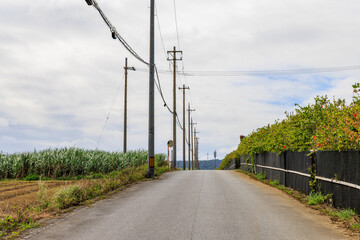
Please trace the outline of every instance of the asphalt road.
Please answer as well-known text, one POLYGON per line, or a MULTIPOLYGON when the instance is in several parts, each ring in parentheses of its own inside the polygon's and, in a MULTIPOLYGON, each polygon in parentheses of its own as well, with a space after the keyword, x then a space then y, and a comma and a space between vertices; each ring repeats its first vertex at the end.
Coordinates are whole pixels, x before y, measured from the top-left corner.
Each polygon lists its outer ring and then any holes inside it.
POLYGON ((320 215, 278 190, 231 171, 177 171, 179 172, 168 173, 159 180, 134 185, 108 199, 102 200, 89 207, 84 207, 64 216, 45 227, 31 231, 24 239, 48 240, 63 239, 89 240, 110 239, 157 239, 210 239, 279 240, 302 239, 331 240, 348 239, 342 231, 333 225, 327 217, 320 215))

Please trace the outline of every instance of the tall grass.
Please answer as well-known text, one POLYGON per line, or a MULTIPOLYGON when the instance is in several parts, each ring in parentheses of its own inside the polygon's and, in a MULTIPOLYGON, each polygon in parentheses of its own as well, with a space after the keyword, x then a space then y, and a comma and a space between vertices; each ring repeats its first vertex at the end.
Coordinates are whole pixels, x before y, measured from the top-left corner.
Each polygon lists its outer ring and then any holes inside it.
MULTIPOLYGON (((141 150, 124 153, 116 152, 109 152, 97 150, 86 150, 75 148, 62 148, 60 149, 50 149, 39 151, 11 154, 4 155, 0 153, 0 179, 6 179, 23 178, 29 175, 34 174, 40 175, 44 177, 56 178, 63 177, 74 177, 80 175, 87 175, 95 173, 100 173, 105 174, 114 171, 122 170, 127 167, 138 166, 145 164, 147 160, 147 151, 141 150)), ((165 158, 165 155, 161 154, 156 156, 156 161, 163 162, 165 158)))

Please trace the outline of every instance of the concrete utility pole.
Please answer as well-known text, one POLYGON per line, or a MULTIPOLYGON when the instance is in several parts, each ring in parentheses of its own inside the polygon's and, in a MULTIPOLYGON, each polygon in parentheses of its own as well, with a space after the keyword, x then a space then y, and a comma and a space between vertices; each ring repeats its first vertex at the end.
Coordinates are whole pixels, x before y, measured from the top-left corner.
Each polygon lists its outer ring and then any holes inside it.
POLYGON ((182 60, 182 51, 177 51, 175 46, 174 45, 173 51, 167 51, 169 58, 168 56, 168 61, 173 61, 173 142, 174 144, 173 149, 174 153, 173 154, 172 165, 175 170, 176 167, 176 155, 177 151, 176 136, 176 120, 177 116, 176 107, 176 61, 181 60, 182 60), (180 54, 180 58, 177 58, 176 55, 178 53, 180 54))
POLYGON ((127 149, 127 82, 128 70, 132 70, 135 71, 135 69, 136 68, 132 67, 129 68, 127 64, 128 62, 126 57, 125 59, 125 68, 124 66, 125 72, 125 79, 124 96, 124 135, 123 148, 123 152, 126 153, 127 149))
POLYGON ((195 111, 195 109, 190 109, 190 103, 188 103, 188 110, 187 108, 188 114, 188 169, 191 170, 191 159, 190 155, 191 149, 191 139, 190 132, 192 132, 191 127, 192 125, 190 121, 190 117, 191 111, 195 111))
POLYGON ((155 100, 154 95, 154 89, 155 77, 154 73, 155 65, 155 31, 154 26, 155 26, 154 22, 155 10, 155 0, 150 0, 150 54, 149 77, 149 114, 148 137, 148 176, 154 179, 154 172, 155 158, 154 147, 155 149, 154 142, 155 137, 154 120, 154 104, 155 100))
POLYGON ((183 169, 184 171, 186 167, 185 160, 185 139, 186 135, 185 120, 185 90, 190 90, 190 88, 189 87, 185 87, 185 86, 183 83, 183 87, 178 87, 180 88, 178 89, 183 91, 183 169))
POLYGON ((193 123, 192 117, 191 119, 191 149, 192 155, 191 153, 192 157, 191 155, 192 166, 192 170, 194 170, 194 133, 193 135, 194 131, 193 125, 195 125, 198 123, 193 123))

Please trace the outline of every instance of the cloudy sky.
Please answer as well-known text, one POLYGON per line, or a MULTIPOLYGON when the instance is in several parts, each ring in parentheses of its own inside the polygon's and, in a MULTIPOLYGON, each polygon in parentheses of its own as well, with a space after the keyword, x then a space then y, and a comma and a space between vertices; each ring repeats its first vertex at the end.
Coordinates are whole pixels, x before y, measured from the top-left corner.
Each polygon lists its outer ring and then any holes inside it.
MULTIPOLYGON (((114 151, 123 151, 124 58, 128 57, 129 65, 138 69, 134 72, 129 72, 128 95, 128 149, 147 149, 148 95, 148 74, 145 66, 129 54, 119 42, 112 39, 110 32, 97 11, 82 0, 35 0, 2 0, 0 12, 0 151, 8 153, 28 151, 67 146, 114 151)), ((225 0, 221 1, 207 0, 176 0, 179 42, 177 38, 173 1, 157 1, 156 44, 156 63, 160 71, 170 71, 166 53, 175 46, 183 51, 183 61, 178 63, 178 69, 186 72, 199 71, 206 73, 210 71, 255 71, 338 67, 360 65, 360 2, 356 0, 271 0, 225 0)), ((185 98, 196 110, 193 116, 200 138, 200 159, 212 158, 215 149, 220 159, 237 147, 240 134, 246 135, 255 129, 285 117, 284 111, 293 111, 295 102, 301 105, 309 104, 316 95, 326 95, 352 99, 351 84, 360 81, 360 70, 304 74, 236 76, 178 76, 178 86, 186 85, 190 87, 185 98)), ((149 0, 97 0, 100 6, 121 35, 141 57, 149 60, 149 0)), ((155 125, 156 152, 165 154, 167 141, 172 138, 172 117, 163 104, 157 91, 155 125)), ((166 101, 172 107, 172 75, 162 72, 160 79, 166 101)), ((182 94, 177 90, 178 114, 182 121, 182 94)), ((178 127, 178 159, 182 158, 182 136, 178 127)))

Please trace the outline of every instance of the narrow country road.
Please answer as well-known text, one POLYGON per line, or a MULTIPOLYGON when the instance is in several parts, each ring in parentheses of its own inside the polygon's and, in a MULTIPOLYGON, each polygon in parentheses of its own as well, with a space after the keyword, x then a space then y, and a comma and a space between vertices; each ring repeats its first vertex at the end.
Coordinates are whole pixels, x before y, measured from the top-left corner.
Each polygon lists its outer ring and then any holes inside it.
POLYGON ((32 230, 22 239, 34 239, 38 240, 73 239, 77 240, 122 239, 126 240, 141 239, 167 240, 172 239, 205 239, 282 240, 301 240, 332 240, 347 239, 346 235, 325 217, 320 215, 278 190, 265 185, 232 171, 177 171, 179 172, 168 173, 159 180, 134 185, 108 199, 102 200, 90 207, 84 207, 69 214, 43 228, 32 230))

